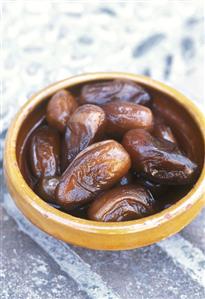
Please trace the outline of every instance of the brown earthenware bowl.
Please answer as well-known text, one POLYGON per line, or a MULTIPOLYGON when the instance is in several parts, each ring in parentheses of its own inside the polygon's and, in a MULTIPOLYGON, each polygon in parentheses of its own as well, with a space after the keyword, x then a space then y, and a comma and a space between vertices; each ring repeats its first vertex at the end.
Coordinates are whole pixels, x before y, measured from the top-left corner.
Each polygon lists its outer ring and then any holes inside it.
POLYGON ((140 247, 151 244, 178 232, 194 219, 204 205, 205 201, 205 172, 204 159, 205 137, 205 120, 204 116, 200 110, 195 104, 182 94, 170 87, 146 77, 132 74, 114 73, 99 73, 85 74, 66 79, 49 86, 33 96, 19 111, 13 121, 7 133, 4 155, 4 167, 5 175, 9 191, 16 204, 23 213, 33 224, 54 237, 73 244, 93 249, 114 250, 128 249, 140 247), (91 221, 74 217, 56 209, 38 197, 25 181, 21 173, 19 166, 19 158, 26 135, 35 123, 35 114, 44 113, 47 100, 57 91, 62 88, 68 88, 75 93, 79 90, 79 86, 84 83, 90 81, 110 80, 115 78, 123 78, 130 79, 146 87, 153 97, 155 102, 160 104, 164 114, 171 115, 170 121, 175 123, 175 116, 181 117, 183 123, 179 127, 179 131, 181 130, 182 135, 185 134, 184 145, 191 140, 191 149, 196 160, 200 166, 200 174, 198 179, 193 188, 183 197, 170 207, 160 212, 148 217, 142 219, 117 223, 104 223, 91 221))

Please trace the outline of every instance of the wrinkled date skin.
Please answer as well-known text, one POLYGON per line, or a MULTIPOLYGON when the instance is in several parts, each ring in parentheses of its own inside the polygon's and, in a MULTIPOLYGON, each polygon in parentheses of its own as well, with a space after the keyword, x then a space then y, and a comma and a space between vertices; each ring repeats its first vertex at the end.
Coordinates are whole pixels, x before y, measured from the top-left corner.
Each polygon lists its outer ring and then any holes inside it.
POLYGON ((92 200, 99 192, 107 189, 114 185, 121 177, 127 173, 131 165, 130 158, 128 154, 120 144, 113 140, 109 140, 93 144, 83 151, 76 157, 63 174, 60 180, 60 182, 56 190, 57 202, 65 209, 69 210, 82 205, 92 200))
POLYGON ((122 135, 127 131, 131 129, 140 128, 142 128, 146 130, 151 130, 153 123, 153 119, 152 112, 149 108, 133 103, 117 101, 118 102, 111 102, 104 105, 102 107, 106 114, 107 120, 107 132, 109 132, 113 135, 122 135))
POLYGON ((106 116, 103 110, 99 106, 91 105, 87 104, 80 107, 75 111, 68 122, 63 143, 62 154, 62 160, 61 162, 62 168, 64 171, 71 162, 77 155, 81 151, 93 143, 99 140, 103 135, 105 130, 106 122, 106 116))
POLYGON ((144 130, 140 129, 131 130, 124 135, 122 144, 130 155, 133 163, 133 167, 136 171, 152 181, 157 182, 162 184, 173 185, 173 184, 177 185, 191 183, 194 179, 197 166, 189 159, 180 153, 175 144, 171 142, 153 137, 150 133, 144 130))
POLYGON ((30 146, 29 150, 30 162, 31 169, 34 176, 38 178, 47 177, 52 177, 60 174, 60 163, 59 159, 60 151, 60 140, 58 132, 46 126, 44 126, 37 129, 33 134, 31 138, 30 146))
POLYGON ((54 203, 56 202, 55 197, 55 191, 57 186, 59 182, 59 178, 57 177, 53 177, 51 178, 44 178, 40 179, 38 183, 35 188, 35 192, 42 198, 46 201, 49 202, 54 203))
POLYGON ((53 95, 49 102, 47 106, 46 117, 48 123, 53 127, 57 129, 61 132, 64 132, 66 127, 67 122, 69 118, 74 111, 78 106, 78 104, 74 97, 73 97, 71 93, 66 90, 62 89, 53 95))
POLYGON ((140 86, 134 82, 130 80, 115 79, 115 80, 97 83, 93 83, 87 84, 83 86, 81 91, 80 100, 81 104, 85 104, 87 103, 101 105, 109 102, 118 100, 132 102, 137 104, 146 105, 150 105, 151 101, 151 96, 140 86))
POLYGON ((143 187, 139 185, 131 185, 129 186, 117 187, 108 191, 104 194, 92 202, 88 210, 88 218, 92 220, 98 221, 109 222, 115 222, 131 220, 138 219, 154 213, 155 200, 154 199, 150 192, 143 187))
POLYGON ((175 137, 173 133, 171 128, 161 121, 156 119, 155 118, 154 126, 153 135, 157 138, 166 140, 173 143, 177 145, 177 142, 175 137))

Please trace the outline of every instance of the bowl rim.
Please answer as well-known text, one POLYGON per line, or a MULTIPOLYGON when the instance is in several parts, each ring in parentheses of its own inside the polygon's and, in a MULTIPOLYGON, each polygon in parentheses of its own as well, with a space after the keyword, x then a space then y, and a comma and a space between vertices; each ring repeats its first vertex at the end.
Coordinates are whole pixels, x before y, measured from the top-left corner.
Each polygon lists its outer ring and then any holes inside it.
POLYGON ((46 87, 33 95, 19 110, 13 120, 8 130, 6 138, 4 154, 4 168, 5 174, 10 178, 12 186, 17 193, 21 195, 23 201, 24 200, 36 210, 45 217, 50 217, 53 221, 62 223, 66 226, 73 227, 80 230, 95 233, 111 234, 120 233, 125 233, 125 229, 129 233, 146 230, 152 228, 170 220, 189 209, 198 201, 205 190, 205 162, 199 178, 187 195, 183 197, 170 207, 150 216, 135 220, 120 222, 99 222, 75 217, 71 215, 58 210, 50 205, 38 196, 27 184, 22 175, 18 165, 16 153, 16 143, 19 131, 23 122, 31 111, 42 101, 50 96, 55 92, 62 88, 68 88, 75 85, 89 81, 117 79, 129 79, 141 84, 149 85, 151 87, 173 97, 175 101, 182 105, 188 112, 194 120, 202 134, 204 144, 205 146, 205 131, 204 127, 205 121, 205 117, 201 111, 194 102, 178 91, 171 87, 165 84, 142 75, 138 75, 122 72, 99 72, 95 73, 87 73, 67 78, 63 80, 54 83, 46 87), (18 184, 14 183, 18 178, 18 184))

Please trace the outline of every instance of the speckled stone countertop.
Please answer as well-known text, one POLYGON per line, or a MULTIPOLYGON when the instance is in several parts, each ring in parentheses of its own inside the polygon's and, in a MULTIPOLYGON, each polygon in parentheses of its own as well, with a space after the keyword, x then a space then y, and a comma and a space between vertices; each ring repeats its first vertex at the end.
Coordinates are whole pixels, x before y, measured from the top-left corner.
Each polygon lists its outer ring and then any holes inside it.
MULTIPOLYGON (((1 119, 2 128, 0 142, 1 150, 8 125, 16 111, 33 93, 55 81, 84 72, 105 71, 122 71, 143 74, 168 83, 182 91, 199 104, 204 107, 204 13, 204 1, 51 1, 1 1, 2 17, 1 35, 3 44, 1 59, 1 69, 3 69, 1 119)), ((1 202, 1 266, 0 277, 2 285, 1 299, 85 299, 89 298, 98 299, 163 299, 205 299, 205 210, 191 224, 178 234, 168 239, 148 247, 129 251, 112 252, 94 251, 72 246, 52 238, 39 230, 26 220, 16 207, 7 192, 2 175, 1 202)))

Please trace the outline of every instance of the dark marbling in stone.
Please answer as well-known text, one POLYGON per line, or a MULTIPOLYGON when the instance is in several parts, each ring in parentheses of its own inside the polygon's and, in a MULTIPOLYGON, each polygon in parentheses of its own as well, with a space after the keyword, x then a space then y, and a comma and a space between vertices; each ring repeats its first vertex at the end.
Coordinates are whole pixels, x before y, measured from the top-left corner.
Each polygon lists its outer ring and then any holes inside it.
POLYGON ((157 33, 148 37, 136 46, 133 50, 133 57, 135 57, 136 58, 146 54, 149 51, 155 46, 157 46, 160 42, 166 38, 166 36, 162 33, 157 33))

